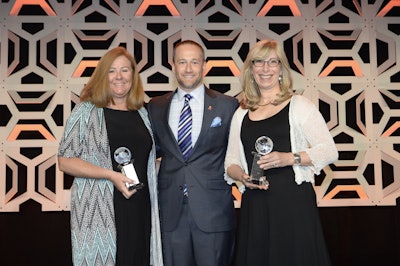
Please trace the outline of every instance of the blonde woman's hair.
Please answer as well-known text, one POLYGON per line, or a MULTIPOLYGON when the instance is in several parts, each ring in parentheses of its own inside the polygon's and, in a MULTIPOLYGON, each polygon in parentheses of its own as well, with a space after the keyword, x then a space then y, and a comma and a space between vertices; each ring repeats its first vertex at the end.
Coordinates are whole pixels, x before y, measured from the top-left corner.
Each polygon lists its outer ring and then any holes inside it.
POLYGON ((259 103, 261 95, 259 88, 252 74, 252 61, 259 59, 263 60, 269 56, 272 51, 274 51, 280 61, 281 67, 280 93, 277 94, 277 99, 271 104, 277 105, 292 97, 293 96, 291 70, 287 58, 283 49, 276 40, 261 40, 255 44, 255 46, 250 50, 242 67, 240 79, 241 84, 244 95, 244 99, 241 103, 242 108, 253 110, 257 109, 256 105, 259 103))
POLYGON ((144 103, 144 90, 134 57, 123 47, 117 47, 108 51, 100 60, 88 82, 81 91, 80 96, 80 101, 88 101, 92 103, 97 107, 102 108, 107 107, 110 103, 114 104, 109 85, 108 74, 110 68, 115 59, 120 56, 124 56, 130 61, 132 70, 132 84, 126 100, 127 109, 132 111, 140 109, 144 103))

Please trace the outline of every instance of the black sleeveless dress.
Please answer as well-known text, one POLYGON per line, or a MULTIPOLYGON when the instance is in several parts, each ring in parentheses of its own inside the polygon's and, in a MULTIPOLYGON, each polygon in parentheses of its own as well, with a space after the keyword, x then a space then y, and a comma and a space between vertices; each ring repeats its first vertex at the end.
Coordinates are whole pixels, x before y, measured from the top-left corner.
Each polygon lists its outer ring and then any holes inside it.
POLYGON ((114 188, 114 204, 115 218, 117 237, 117 245, 116 264, 122 266, 129 265, 148 266, 150 263, 150 245, 151 223, 151 211, 150 200, 147 177, 147 167, 149 155, 152 145, 152 139, 140 115, 137 111, 122 111, 109 109, 105 108, 104 111, 114 171, 119 171, 118 164, 113 158, 115 150, 119 147, 126 147, 131 151, 135 169, 140 181, 144 183, 144 187, 136 192, 130 199, 126 199, 118 189, 114 188))
MULTIPOLYGON (((326 249, 325 242, 320 222, 319 214, 316 203, 315 193, 311 183, 304 182, 300 185, 296 184, 292 166, 269 169, 265 173, 270 184, 268 191, 246 189, 242 199, 240 213, 235 262, 236 266, 258 266, 262 265, 275 266, 321 266, 330 265, 329 255, 326 249)), ((251 152, 255 151, 254 144, 257 138, 264 135, 270 137, 274 144, 273 151, 287 152, 291 151, 289 119, 289 104, 273 117, 258 121, 251 121, 247 114, 242 122, 241 138, 245 151, 249 171, 250 171, 253 158, 251 152)))

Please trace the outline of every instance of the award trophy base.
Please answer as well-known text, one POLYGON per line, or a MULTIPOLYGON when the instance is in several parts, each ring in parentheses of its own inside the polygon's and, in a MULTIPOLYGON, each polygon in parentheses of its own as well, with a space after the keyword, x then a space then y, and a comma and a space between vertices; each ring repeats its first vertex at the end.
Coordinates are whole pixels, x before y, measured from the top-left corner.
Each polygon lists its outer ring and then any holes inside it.
POLYGON ((264 170, 260 168, 257 162, 260 159, 261 155, 255 152, 253 152, 254 157, 253 159, 252 168, 249 180, 247 180, 253 184, 265 186, 267 186, 270 184, 264 175, 264 170))
POLYGON ((135 184, 126 183, 126 185, 128 189, 128 190, 132 190, 136 189, 138 190, 144 187, 144 184, 143 183, 139 183, 135 184))
POLYGON ((258 178, 260 179, 256 179, 251 177, 249 180, 249 182, 253 183, 252 184, 264 186, 268 186, 269 184, 268 180, 265 180, 267 179, 263 176, 263 177, 258 178))

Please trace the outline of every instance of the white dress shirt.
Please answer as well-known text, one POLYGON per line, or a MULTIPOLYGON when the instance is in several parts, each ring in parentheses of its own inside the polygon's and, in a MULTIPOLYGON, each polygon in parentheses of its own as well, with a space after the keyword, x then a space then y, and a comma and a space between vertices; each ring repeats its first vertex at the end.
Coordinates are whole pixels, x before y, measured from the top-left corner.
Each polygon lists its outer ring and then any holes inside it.
MULTIPOLYGON (((204 96, 205 88, 203 84, 190 92, 192 98, 189 103, 192 113, 192 147, 194 147, 200 133, 203 119, 204 101, 204 96)), ((188 93, 182 90, 179 87, 177 91, 174 95, 171 102, 169 117, 169 125, 176 139, 178 135, 178 128, 181 111, 184 105, 184 95, 188 93)))

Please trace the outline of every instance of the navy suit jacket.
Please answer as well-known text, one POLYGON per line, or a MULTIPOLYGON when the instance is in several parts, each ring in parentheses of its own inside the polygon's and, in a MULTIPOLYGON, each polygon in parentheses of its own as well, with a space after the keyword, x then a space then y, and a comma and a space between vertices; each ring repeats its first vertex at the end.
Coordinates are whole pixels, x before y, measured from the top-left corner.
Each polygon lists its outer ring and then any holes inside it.
POLYGON ((238 106, 237 99, 206 88, 204 100, 204 113, 201 131, 197 141, 187 161, 184 160, 176 140, 168 123, 171 100, 175 92, 171 92, 158 97, 154 97, 148 104, 148 109, 154 133, 156 144, 160 150, 161 162, 158 178, 159 199, 161 227, 163 231, 170 231, 174 230, 179 219, 183 198, 182 186, 186 183, 188 188, 188 203, 195 222, 200 229, 206 232, 217 232, 233 230, 235 223, 233 200, 231 188, 224 179, 224 162, 231 120, 234 113, 238 106), (214 123, 220 119, 221 123, 214 123))

